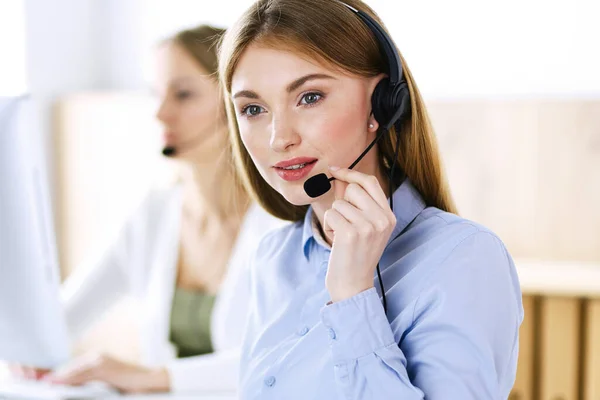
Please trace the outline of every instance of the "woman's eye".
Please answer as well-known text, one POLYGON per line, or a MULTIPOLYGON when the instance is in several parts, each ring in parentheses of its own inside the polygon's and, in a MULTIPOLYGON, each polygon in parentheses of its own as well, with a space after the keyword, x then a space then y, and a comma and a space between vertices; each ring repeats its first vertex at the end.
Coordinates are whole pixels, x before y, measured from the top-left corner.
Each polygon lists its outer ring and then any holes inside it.
POLYGON ((180 91, 176 93, 176 98, 179 100, 184 100, 190 97, 191 96, 191 92, 187 91, 180 91))
POLYGON ((303 95, 301 100, 301 104, 306 105, 310 105, 318 102, 323 97, 321 94, 317 93, 308 93, 304 95, 303 95))
POLYGON ((245 115, 249 117, 253 117, 258 115, 261 113, 262 107, 255 105, 250 105, 245 107, 241 110, 241 114, 245 115))

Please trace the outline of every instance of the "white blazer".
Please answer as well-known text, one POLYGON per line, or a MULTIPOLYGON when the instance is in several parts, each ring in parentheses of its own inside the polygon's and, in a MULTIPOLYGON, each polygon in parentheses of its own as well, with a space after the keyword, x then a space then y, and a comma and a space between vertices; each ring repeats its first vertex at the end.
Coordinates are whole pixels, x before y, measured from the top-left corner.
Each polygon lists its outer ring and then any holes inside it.
POLYGON ((256 204, 252 205, 245 216, 230 258, 228 268, 216 298, 211 319, 211 337, 215 353, 182 359, 176 359, 174 346, 169 342, 171 308, 176 279, 183 197, 182 187, 178 186, 165 189, 151 191, 122 229, 118 237, 100 259, 79 267, 64 284, 61 293, 72 338, 78 338, 96 318, 122 296, 130 294, 136 297, 141 305, 140 316, 141 349, 143 361, 146 365, 167 367, 173 392, 220 390, 233 390, 237 389, 239 351, 246 319, 249 294, 249 286, 246 264, 263 235, 270 230, 287 223, 270 215, 256 204))

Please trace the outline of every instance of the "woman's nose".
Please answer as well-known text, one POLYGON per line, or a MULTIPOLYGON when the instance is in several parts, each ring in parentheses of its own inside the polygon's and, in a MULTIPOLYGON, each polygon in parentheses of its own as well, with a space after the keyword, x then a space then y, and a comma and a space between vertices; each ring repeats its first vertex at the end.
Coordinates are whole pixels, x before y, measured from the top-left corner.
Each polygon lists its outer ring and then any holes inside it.
POLYGON ((160 121, 164 123, 168 122, 172 117, 171 115, 172 113, 170 109, 169 105, 166 99, 162 100, 156 112, 155 117, 160 121))
POLYGON ((277 152, 284 152, 299 144, 301 140, 300 135, 295 130, 291 123, 283 118, 274 118, 271 124, 271 130, 270 147, 277 152))

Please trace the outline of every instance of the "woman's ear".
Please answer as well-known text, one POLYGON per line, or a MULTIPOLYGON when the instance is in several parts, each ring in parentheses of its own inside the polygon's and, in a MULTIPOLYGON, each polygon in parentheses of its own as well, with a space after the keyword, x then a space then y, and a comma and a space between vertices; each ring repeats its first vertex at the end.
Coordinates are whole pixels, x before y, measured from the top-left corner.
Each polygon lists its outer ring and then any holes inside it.
MULTIPOLYGON (((387 77, 387 74, 381 73, 373 77, 369 78, 370 80, 368 90, 369 96, 370 94, 369 100, 372 105, 372 97, 376 87, 379 82, 383 79, 387 77)), ((379 129, 379 124, 376 120, 374 116, 373 110, 372 109, 368 121, 368 132, 375 132, 379 129)))
POLYGON ((379 124, 376 120, 373 114, 373 112, 372 111, 368 119, 368 125, 367 127, 369 132, 377 132, 378 128, 379 128, 379 124))
POLYGON ((388 75, 384 73, 379 73, 379 74, 370 78, 369 91, 371 94, 372 95, 375 89, 375 88, 380 81, 385 78, 389 76, 388 75))

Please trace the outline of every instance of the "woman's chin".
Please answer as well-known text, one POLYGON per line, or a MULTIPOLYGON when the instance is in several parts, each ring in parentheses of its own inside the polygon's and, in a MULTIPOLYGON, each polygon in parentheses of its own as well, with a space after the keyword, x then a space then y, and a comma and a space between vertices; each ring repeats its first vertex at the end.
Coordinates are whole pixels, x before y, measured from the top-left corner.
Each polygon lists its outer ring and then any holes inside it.
POLYGON ((284 187, 282 192, 280 192, 285 199, 291 204, 295 206, 302 206, 309 205, 315 200, 308 196, 302 187, 297 188, 290 188, 287 191, 284 187))

